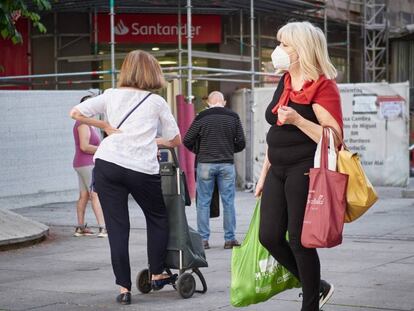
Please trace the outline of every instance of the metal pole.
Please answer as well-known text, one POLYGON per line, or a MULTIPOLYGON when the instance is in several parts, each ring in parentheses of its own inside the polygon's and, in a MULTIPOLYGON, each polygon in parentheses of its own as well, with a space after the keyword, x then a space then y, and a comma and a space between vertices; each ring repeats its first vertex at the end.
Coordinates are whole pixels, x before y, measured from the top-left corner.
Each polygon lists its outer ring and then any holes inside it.
POLYGON ((255 72, 254 53, 255 46, 254 29, 254 0, 251 0, 250 3, 250 21, 251 45, 251 73, 251 88, 252 94, 253 96, 254 86, 254 81, 255 77, 254 72, 255 72))
MULTIPOLYGON (((58 40, 57 23, 57 12, 54 12, 53 19, 54 17, 54 73, 57 74, 58 72, 58 60, 57 62, 58 54, 58 43, 57 38, 58 40)), ((57 91, 58 87, 58 83, 57 85, 58 79, 55 75, 55 88, 57 91)))
POLYGON ((240 55, 243 55, 244 42, 243 41, 243 11, 244 10, 240 9, 240 55))
POLYGON ((110 35, 111 41, 110 40, 111 52, 111 82, 112 88, 115 88, 116 80, 115 56, 115 36, 114 29, 115 31, 114 16, 115 16, 114 9, 114 0, 110 0, 110 27, 111 27, 110 31, 110 35))
POLYGON ((94 30, 94 55, 98 55, 98 23, 97 10, 95 6, 94 11, 94 18, 93 16, 94 22, 93 20, 94 26, 93 25, 94 30))
MULTIPOLYGON (((28 71, 29 75, 32 75, 32 60, 33 62, 32 55, 32 36, 31 27, 30 23, 27 23, 28 39, 28 71)), ((33 90, 33 88, 31 84, 32 80, 30 78, 30 89, 33 90)))
POLYGON ((350 67, 351 69, 350 62, 350 52, 351 48, 350 47, 351 43, 350 38, 350 5, 352 0, 348 0, 347 5, 347 13, 346 11, 347 17, 346 34, 347 40, 346 38, 347 46, 347 62, 346 67, 347 83, 350 83, 350 67))
POLYGON ((328 41, 328 23, 327 10, 326 5, 325 3, 324 12, 324 32, 326 39, 327 43, 328 41))
POLYGON ((188 67, 188 75, 187 84, 188 82, 187 91, 187 101, 190 105, 192 102, 192 28, 191 30, 192 26, 191 14, 192 16, 191 7, 191 0, 187 0, 187 49, 188 59, 187 63, 188 67))
POLYGON ((367 33, 366 25, 367 23, 367 14, 366 1, 365 1, 362 3, 363 7, 364 16, 363 21, 363 34, 364 54, 362 58, 362 70, 363 76, 362 74, 363 80, 363 82, 367 82, 368 80, 368 76, 366 68, 367 66, 367 61, 366 63, 367 57, 367 37, 366 39, 367 33))
MULTIPOLYGON (((238 73, 241 75, 253 75, 251 74, 258 75, 276 76, 280 76, 282 75, 277 75, 273 73, 268 73, 256 71, 257 72, 253 71, 237 70, 233 69, 221 68, 207 67, 193 66, 192 68, 193 70, 204 71, 218 72, 233 73, 238 73)), ((171 68, 175 68, 177 67, 173 67, 171 68)))
MULTIPOLYGON (((92 71, 82 72, 62 73, 54 74, 56 73, 48 74, 26 75, 8 76, 4 76, 0 77, 0 81, 18 79, 22 79, 26 78, 30 79, 52 77, 50 78, 57 77, 77 76, 92 75, 100 75, 111 74, 111 70, 106 70, 102 71, 92 71)), ((242 75, 250 75, 253 73, 250 71, 222 68, 204 67, 192 66, 192 70, 202 71, 223 73, 227 74, 242 75)), ((187 67, 165 67, 162 71, 170 71, 185 70, 187 67)), ((254 72, 254 76, 280 76, 273 73, 258 72, 254 72)), ((115 71, 119 73, 119 70, 115 71)))
POLYGON ((68 73, 64 73, 54 74, 56 73, 50 74, 44 74, 28 75, 10 76, 6 76, 0 77, 0 81, 5 80, 21 79, 28 78, 47 78, 60 77, 75 76, 94 75, 109 74, 112 72, 108 70, 109 71, 100 71, 80 72, 68 73))
POLYGON ((350 38, 350 27, 349 18, 348 16, 347 29, 347 69, 346 67, 347 75, 347 83, 350 83, 350 67, 351 69, 350 62, 350 43, 351 45, 350 38))
MULTIPOLYGON (((261 40, 261 17, 262 16, 258 15, 257 27, 258 37, 257 35, 258 47, 258 71, 261 71, 262 69, 262 50, 261 45, 262 47, 261 40)), ((263 85, 260 82, 259 87, 263 85)))
POLYGON ((248 182, 246 186, 253 191, 254 183, 253 185, 254 179, 253 173, 254 153, 253 147, 254 133, 254 100, 255 78, 255 58, 254 60, 255 52, 255 47, 254 24, 254 0, 250 0, 250 34, 251 38, 250 42, 251 66, 251 87, 249 109, 248 114, 249 118, 250 130, 250 148, 249 153, 246 149, 246 160, 249 161, 250 165, 246 165, 246 168, 248 168, 248 172, 246 172, 246 178, 248 182))
MULTIPOLYGON (((178 65, 181 69, 182 63, 182 35, 181 28, 182 24, 181 19, 181 0, 178 0, 178 33, 178 65)), ((182 95, 182 71, 180 68, 179 73, 179 94, 182 95)))
POLYGON ((390 81, 389 76, 389 1, 387 0, 385 0, 385 13, 384 11, 385 33, 386 48, 385 55, 386 53, 384 65, 385 67, 385 78, 388 83, 390 81))

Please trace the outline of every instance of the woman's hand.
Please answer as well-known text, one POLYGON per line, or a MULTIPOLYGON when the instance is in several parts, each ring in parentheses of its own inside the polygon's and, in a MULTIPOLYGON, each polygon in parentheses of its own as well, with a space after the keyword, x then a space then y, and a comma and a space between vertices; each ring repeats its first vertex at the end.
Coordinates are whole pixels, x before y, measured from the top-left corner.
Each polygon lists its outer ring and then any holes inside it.
POLYGON ((181 144, 181 138, 180 134, 177 134, 172 140, 168 140, 162 137, 158 137, 156 138, 156 142, 158 146, 162 146, 170 148, 174 148, 181 144))
POLYGON ((264 182, 265 178, 261 177, 260 177, 256 185, 255 192, 255 197, 259 197, 262 194, 264 182))
POLYGON ((297 126, 300 122, 302 118, 302 117, 297 111, 290 107, 287 106, 283 106, 278 109, 278 121, 283 124, 290 124, 295 125, 297 126))
POLYGON ((107 124, 103 129, 108 136, 113 135, 111 134, 121 133, 121 131, 120 130, 113 127, 108 123, 107 124))
POLYGON ((170 146, 170 145, 169 141, 162 137, 157 137, 156 140, 157 146, 171 147, 170 146))

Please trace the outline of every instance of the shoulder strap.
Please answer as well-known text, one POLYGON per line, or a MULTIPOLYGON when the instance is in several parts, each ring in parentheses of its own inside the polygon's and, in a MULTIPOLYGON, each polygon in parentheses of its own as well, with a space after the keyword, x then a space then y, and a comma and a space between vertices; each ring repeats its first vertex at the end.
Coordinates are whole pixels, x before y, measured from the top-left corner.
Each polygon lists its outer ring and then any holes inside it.
POLYGON ((349 150, 344 141, 342 135, 340 135, 334 127, 328 126, 324 126, 327 128, 331 129, 332 131, 335 135, 340 143, 339 149, 341 149, 341 148, 346 150, 349 151, 349 150))
POLYGON ((129 116, 144 102, 152 93, 151 92, 147 94, 133 109, 127 113, 127 115, 125 116, 117 127, 118 130, 120 127, 129 116))

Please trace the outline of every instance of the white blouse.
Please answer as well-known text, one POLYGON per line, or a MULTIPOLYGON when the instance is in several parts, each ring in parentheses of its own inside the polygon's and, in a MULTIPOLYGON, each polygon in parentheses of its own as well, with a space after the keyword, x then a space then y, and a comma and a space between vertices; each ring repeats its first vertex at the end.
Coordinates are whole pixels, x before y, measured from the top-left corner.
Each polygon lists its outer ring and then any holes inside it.
MULTIPOLYGON (((116 133, 109 136, 104 139, 99 146, 94 156, 94 160, 98 158, 106 161, 114 163, 125 168, 148 174, 159 174, 159 164, 157 158, 157 147, 155 139, 157 134, 157 129, 160 124, 162 136, 168 140, 172 140, 175 136, 179 134, 179 129, 167 103, 162 97, 156 94, 151 94, 125 121, 120 128, 121 133, 116 133)), ((91 117, 101 113, 105 114, 109 123, 112 127, 116 128, 122 120, 149 92, 131 88, 119 88, 117 89, 107 89, 103 94, 89 99, 77 105, 75 108, 86 117, 91 117)))

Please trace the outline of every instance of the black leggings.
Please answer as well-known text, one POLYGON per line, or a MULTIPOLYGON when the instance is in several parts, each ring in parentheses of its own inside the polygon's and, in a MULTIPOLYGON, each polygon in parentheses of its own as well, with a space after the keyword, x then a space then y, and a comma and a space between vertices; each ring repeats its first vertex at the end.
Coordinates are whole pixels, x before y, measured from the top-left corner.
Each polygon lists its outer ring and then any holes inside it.
POLYGON ((313 160, 301 164, 279 167, 271 166, 269 170, 264 184, 261 202, 259 239, 262 244, 271 254, 276 260, 286 268, 301 281, 303 293, 302 311, 315 311, 319 310, 320 263, 316 249, 310 248, 304 248, 301 243, 301 235, 309 183, 309 176, 304 174, 309 172, 309 168, 313 166, 313 160), (288 230, 289 242, 286 241, 286 231, 288 230))
POLYGON ((150 175, 134 171, 97 158, 94 170, 95 186, 102 208, 108 233, 108 237, 111 251, 111 258, 113 270, 116 278, 116 284, 131 290, 131 276, 128 245, 129 241, 130 225, 128 207, 128 196, 130 193, 143 211, 146 219, 147 231, 147 252, 151 274, 161 274, 164 269, 164 263, 167 251, 168 235, 168 222, 167 213, 162 194, 160 175, 150 175))

